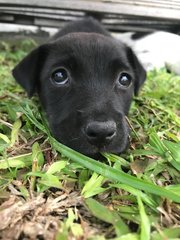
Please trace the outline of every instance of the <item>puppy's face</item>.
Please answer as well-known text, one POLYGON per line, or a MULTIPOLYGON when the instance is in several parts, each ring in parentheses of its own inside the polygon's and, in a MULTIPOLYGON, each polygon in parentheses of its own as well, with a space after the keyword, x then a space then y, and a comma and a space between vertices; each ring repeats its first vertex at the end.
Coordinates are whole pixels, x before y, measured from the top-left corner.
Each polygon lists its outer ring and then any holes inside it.
POLYGON ((94 155, 99 152, 107 152, 120 153, 126 148, 128 141, 128 127, 125 118, 129 109, 133 94, 137 92, 139 88, 145 79, 145 72, 141 65, 130 48, 112 38, 93 33, 72 33, 66 35, 51 43, 43 45, 36 49, 29 55, 14 69, 13 73, 16 79, 27 91, 30 97, 36 90, 42 105, 47 115, 51 131, 56 139, 66 145, 76 150, 88 155, 94 155))

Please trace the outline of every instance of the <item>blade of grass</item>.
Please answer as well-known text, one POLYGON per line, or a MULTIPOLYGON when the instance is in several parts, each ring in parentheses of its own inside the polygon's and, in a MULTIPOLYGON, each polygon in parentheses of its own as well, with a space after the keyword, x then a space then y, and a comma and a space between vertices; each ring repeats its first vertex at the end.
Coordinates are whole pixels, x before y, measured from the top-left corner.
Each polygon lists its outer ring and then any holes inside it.
POLYGON ((30 153, 21 155, 13 157, 12 157, 5 159, 0 160, 0 169, 8 169, 9 167, 16 168, 21 168, 28 167, 32 165, 32 154, 30 153))
POLYGON ((166 189, 153 184, 144 180, 140 179, 113 168, 103 163, 97 161, 89 157, 85 156, 80 153, 75 151, 60 143, 56 140, 50 136, 49 135, 50 141, 55 149, 67 157, 87 168, 96 172, 114 181, 117 181, 128 185, 134 187, 134 188, 143 190, 148 192, 154 194, 158 195, 162 197, 165 197, 176 202, 180 202, 180 196, 177 194, 166 189))
POLYGON ((130 164, 131 163, 127 161, 121 157, 114 154, 104 153, 101 154, 109 160, 113 162, 118 162, 123 166, 129 168, 130 164))
MULTIPOLYGON (((32 177, 32 176, 40 178, 39 180, 38 178, 38 183, 41 184, 42 184, 48 187, 55 187, 59 189, 63 188, 62 187, 62 186, 61 182, 60 182, 58 177, 54 175, 40 172, 30 172, 27 174, 27 178, 28 176, 32 177)), ((39 187, 40 191, 42 191, 41 186, 39 187)))
POLYGON ((1 133, 0 134, 0 139, 1 139, 8 144, 10 143, 10 142, 9 138, 5 135, 1 133))
POLYGON ((180 227, 176 227, 172 228, 168 228, 164 229, 160 232, 154 232, 151 234, 152 240, 156 240, 169 239, 176 240, 180 239, 180 227))
MULTIPOLYGON (((46 130, 44 126, 43 127, 43 123, 42 125, 35 116, 34 116, 32 111, 28 104, 26 104, 25 107, 22 107, 21 110, 28 118, 33 124, 43 132, 46 132, 46 130)), ((38 112, 38 109, 37 110, 38 112)))
POLYGON ((100 193, 104 192, 107 189, 101 187, 103 183, 105 178, 104 177, 100 175, 100 176, 96 173, 94 172, 91 177, 85 184, 82 190, 81 194, 82 194, 84 198, 88 198, 100 193))
POLYGON ((154 129, 152 129, 152 133, 151 133, 149 138, 149 142, 151 146, 155 151, 156 152, 162 156, 164 155, 164 149, 165 151, 164 146, 165 145, 163 145, 161 140, 159 138, 157 134, 154 129))
POLYGON ((100 219, 113 225, 116 231, 117 236, 121 236, 125 234, 129 233, 129 230, 127 226, 123 221, 116 211, 110 210, 106 207, 95 200, 91 198, 89 198, 85 200, 85 202, 89 209, 92 213, 95 216, 100 219))
MULTIPOLYGON (((32 147, 32 172, 36 172, 39 171, 44 162, 44 157, 42 153, 41 149, 38 143, 36 142, 35 142, 32 147)), ((35 188, 36 180, 36 176, 31 176, 30 181, 30 188, 32 194, 35 188)))
POLYGON ((67 163, 67 161, 64 161, 63 160, 55 162, 52 164, 51 165, 47 171, 47 174, 54 174, 61 171, 62 169, 66 167, 67 163))
POLYGON ((156 209, 157 205, 153 199, 148 196, 148 195, 144 193, 139 190, 127 185, 123 184, 110 184, 110 186, 117 188, 123 189, 128 192, 137 197, 140 196, 144 203, 145 203, 154 210, 157 211, 156 209))
POLYGON ((42 151, 38 142, 35 142, 32 147, 32 163, 33 161, 37 162, 37 166, 36 171, 39 170, 41 170, 39 169, 43 166, 44 162, 44 157, 42 151))
POLYGON ((141 218, 141 227, 140 240, 150 240, 150 222, 148 217, 145 211, 143 203, 140 196, 137 196, 138 205, 139 207, 139 211, 141 218))
POLYGON ((18 134, 22 124, 20 119, 17 119, 13 125, 11 133, 11 148, 13 146, 18 139, 18 134))
POLYGON ((139 235, 135 233, 129 233, 127 234, 117 238, 116 238, 110 240, 139 240, 139 235))
POLYGON ((165 140, 164 139, 163 143, 165 146, 169 151, 172 157, 172 160, 170 161, 173 166, 179 171, 180 171, 180 143, 175 143, 165 140))

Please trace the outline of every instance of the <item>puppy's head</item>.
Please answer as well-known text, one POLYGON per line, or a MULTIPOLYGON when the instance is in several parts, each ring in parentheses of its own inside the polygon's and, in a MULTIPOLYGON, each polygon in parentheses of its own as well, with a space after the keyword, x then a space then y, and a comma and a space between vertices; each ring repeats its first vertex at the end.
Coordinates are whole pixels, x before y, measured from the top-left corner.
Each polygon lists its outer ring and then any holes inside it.
POLYGON ((43 45, 33 51, 17 65, 13 71, 13 74, 18 83, 22 85, 30 97, 37 91, 41 103, 47 115, 51 131, 57 140, 76 150, 88 155, 93 155, 99 152, 107 152, 120 153, 126 148, 128 141, 128 127, 125 118, 129 109, 133 94, 137 94, 138 91, 145 79, 145 71, 130 48, 112 38, 93 33, 70 33, 51 43, 43 45))

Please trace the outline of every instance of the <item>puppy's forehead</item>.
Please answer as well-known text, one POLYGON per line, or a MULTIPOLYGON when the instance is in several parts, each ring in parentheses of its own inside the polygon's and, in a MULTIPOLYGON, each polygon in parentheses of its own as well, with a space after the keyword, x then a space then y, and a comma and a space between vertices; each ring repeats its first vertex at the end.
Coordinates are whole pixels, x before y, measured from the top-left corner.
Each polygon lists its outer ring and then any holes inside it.
POLYGON ((66 57, 70 56, 75 58, 79 58, 76 60, 84 59, 89 57, 89 61, 91 58, 98 59, 100 58, 105 60, 105 59, 109 60, 114 58, 114 59, 118 58, 122 59, 122 63, 126 57, 126 52, 125 50, 126 48, 124 44, 110 37, 95 33, 70 33, 56 40, 51 46, 50 54, 55 54, 57 58, 66 57))

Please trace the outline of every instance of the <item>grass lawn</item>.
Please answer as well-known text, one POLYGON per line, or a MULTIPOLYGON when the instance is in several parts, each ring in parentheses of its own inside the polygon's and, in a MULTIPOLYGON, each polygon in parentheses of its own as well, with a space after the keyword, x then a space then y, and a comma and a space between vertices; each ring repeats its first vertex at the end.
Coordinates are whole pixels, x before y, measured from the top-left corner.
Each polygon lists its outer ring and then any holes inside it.
POLYGON ((18 42, 16 44, 1 42, 0 47, 0 239, 6 240, 11 239, 40 239, 49 240, 54 239, 58 240, 75 239, 103 240, 107 239, 120 240, 159 240, 180 239, 180 122, 180 77, 168 73, 164 70, 148 72, 148 78, 138 97, 134 99, 128 119, 131 128, 130 149, 119 156, 108 153, 104 154, 106 161, 102 162, 94 160, 74 151, 59 143, 51 136, 36 97, 28 99, 24 91, 13 79, 11 75, 11 69, 37 44, 31 39, 18 42))

